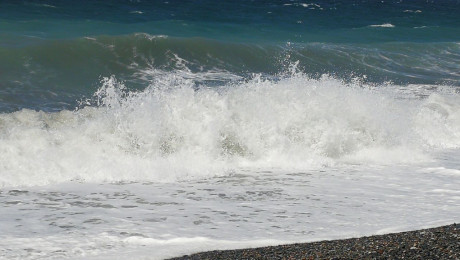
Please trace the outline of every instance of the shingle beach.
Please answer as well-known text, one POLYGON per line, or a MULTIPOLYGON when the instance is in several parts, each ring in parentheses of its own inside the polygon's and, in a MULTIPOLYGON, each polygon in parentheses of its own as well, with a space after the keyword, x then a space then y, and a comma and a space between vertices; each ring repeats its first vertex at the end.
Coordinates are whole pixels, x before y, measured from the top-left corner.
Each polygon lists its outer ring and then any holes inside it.
POLYGON ((170 259, 178 260, 193 259, 307 259, 460 259, 460 223, 440 227, 413 231, 348 239, 295 244, 254 248, 249 249, 214 251, 204 252, 170 259))

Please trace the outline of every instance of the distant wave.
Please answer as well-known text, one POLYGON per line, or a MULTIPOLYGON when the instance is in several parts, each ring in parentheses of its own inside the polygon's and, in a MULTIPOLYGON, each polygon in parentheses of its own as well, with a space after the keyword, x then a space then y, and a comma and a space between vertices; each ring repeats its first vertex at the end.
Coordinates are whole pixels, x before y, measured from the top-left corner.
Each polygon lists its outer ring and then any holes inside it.
POLYGON ((375 27, 390 28, 394 28, 395 26, 393 24, 389 23, 384 23, 386 24, 375 25, 371 25, 368 27, 375 27))
POLYGON ((422 11, 420 10, 405 10, 402 12, 409 13, 422 13, 422 11))

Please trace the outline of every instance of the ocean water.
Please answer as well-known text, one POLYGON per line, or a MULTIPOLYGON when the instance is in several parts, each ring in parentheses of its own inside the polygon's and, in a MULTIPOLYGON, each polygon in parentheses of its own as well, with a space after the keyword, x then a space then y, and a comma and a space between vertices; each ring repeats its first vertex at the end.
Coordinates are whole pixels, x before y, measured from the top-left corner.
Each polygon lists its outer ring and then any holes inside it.
POLYGON ((162 259, 205 250, 228 249, 371 235, 436 226, 460 221, 460 15, 460 1, 141 1, 16 1, 2 0, 0 4, 0 259, 162 259))

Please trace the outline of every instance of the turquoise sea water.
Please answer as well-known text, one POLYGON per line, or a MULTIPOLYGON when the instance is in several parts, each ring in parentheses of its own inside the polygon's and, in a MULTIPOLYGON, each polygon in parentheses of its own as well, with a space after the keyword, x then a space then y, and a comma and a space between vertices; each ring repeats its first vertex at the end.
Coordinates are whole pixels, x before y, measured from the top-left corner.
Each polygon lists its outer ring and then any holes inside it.
MULTIPOLYGON (((90 97, 100 85, 100 78, 114 75, 120 80, 127 81, 130 88, 143 89, 150 83, 138 74, 150 69, 169 71, 189 69, 191 73, 214 71, 223 71, 248 79, 255 73, 274 77, 285 72, 288 65, 298 61, 297 69, 313 77, 330 74, 342 79, 365 76, 365 81, 380 83, 390 81, 400 84, 438 84, 459 85, 460 29, 460 3, 456 1, 319 1, 313 2, 287 1, 81 1, 77 4, 70 1, 1 1, 0 9, 0 111, 10 112, 25 108, 49 111, 76 108, 78 100, 90 97), (186 62, 179 65, 178 58, 186 62)), ((214 86, 227 81, 229 77, 220 77, 209 83, 214 86)))

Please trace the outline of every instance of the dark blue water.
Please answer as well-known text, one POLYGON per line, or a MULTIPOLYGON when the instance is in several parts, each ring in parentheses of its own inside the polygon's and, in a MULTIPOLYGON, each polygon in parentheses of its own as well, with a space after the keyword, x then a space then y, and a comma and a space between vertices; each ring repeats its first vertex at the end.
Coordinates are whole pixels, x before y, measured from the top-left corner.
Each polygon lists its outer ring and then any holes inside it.
POLYGON ((197 88, 223 85, 237 78, 244 80, 258 74, 275 78, 285 73, 289 66, 298 61, 298 70, 312 77, 328 74, 346 80, 357 77, 365 81, 377 84, 390 81, 396 84, 438 84, 460 86, 460 1, 209 1, 14 1, 2 0, 0 4, 0 111, 9 112, 26 108, 49 111, 75 108, 80 100, 90 97, 100 85, 100 78, 112 75, 125 82, 128 87, 134 89, 144 89, 158 72, 184 71, 197 81, 197 88), (195 76, 217 71, 221 77, 204 78, 195 76))

